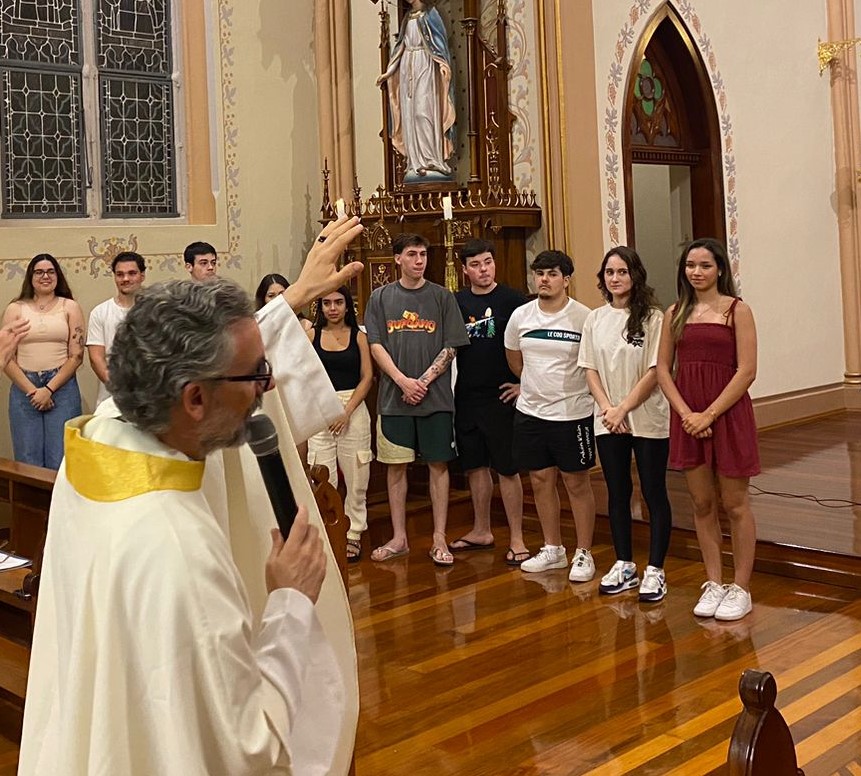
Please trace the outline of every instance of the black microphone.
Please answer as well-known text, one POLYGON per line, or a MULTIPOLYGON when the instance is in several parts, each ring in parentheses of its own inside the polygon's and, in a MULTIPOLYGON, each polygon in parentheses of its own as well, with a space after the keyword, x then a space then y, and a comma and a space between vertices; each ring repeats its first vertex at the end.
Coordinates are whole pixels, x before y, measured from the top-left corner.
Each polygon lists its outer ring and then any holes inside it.
POLYGON ((297 510, 297 506, 279 449, 276 429, 272 421, 266 414, 261 413, 251 417, 247 423, 248 443, 257 460, 265 485, 282 537, 286 540, 294 522, 297 510))

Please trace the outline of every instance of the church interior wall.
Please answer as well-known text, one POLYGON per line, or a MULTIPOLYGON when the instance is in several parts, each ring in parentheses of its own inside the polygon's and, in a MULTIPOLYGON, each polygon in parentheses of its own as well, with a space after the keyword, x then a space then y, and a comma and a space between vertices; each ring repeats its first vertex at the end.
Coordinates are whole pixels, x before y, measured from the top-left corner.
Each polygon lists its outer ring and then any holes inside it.
MULTIPOLYGON (((206 37, 205 63, 194 63, 183 75, 185 89, 204 89, 211 110, 206 123, 184 116, 192 143, 203 143, 214 208, 210 219, 139 219, 27 221, 0 221, 0 297, 5 305, 18 295, 27 263, 34 254, 47 251, 57 257, 85 314, 116 292, 108 265, 118 249, 138 250, 148 261, 147 283, 188 276, 182 262, 182 248, 199 239, 215 245, 220 257, 219 275, 233 278, 252 292, 263 275, 274 270, 293 278, 317 232, 321 191, 313 43, 313 0, 191 0, 181 8, 200 3, 200 20, 182 20, 199 26, 184 33, 206 37)), ((9 380, 0 380, 0 456, 12 457, 7 415, 9 380)), ((85 413, 92 410, 98 384, 86 357, 78 373, 85 413)))
MULTIPOLYGON (((825 3, 794 4, 790 12, 781 0, 685 1, 674 5, 688 24, 696 16, 700 31, 690 30, 701 52, 710 46, 717 68, 711 68, 712 87, 722 88, 726 96, 725 116, 732 122, 724 136, 724 184, 727 192, 727 175, 734 175, 737 228, 727 233, 737 238, 738 272, 742 296, 752 307, 757 323, 759 342, 759 373, 750 393, 757 398, 841 382, 844 368, 837 225, 835 208, 833 139, 828 77, 819 77, 816 56, 817 37, 826 39, 825 3)), ((663 4, 652 0, 603 0, 593 3, 599 136, 605 142, 608 81, 618 46, 625 48, 621 84, 627 84, 635 43, 653 13, 663 4)), ((625 213, 622 205, 618 233, 625 236, 625 213)), ((610 246, 610 218, 606 218, 605 239, 610 246)), ((603 201, 610 201, 604 181, 603 201)))

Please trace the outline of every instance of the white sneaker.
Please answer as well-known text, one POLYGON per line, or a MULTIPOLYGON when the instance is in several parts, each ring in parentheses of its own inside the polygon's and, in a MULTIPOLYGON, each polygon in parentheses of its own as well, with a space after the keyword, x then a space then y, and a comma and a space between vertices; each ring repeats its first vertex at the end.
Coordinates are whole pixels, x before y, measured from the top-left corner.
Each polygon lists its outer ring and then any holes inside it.
POLYGON ((710 580, 700 586, 704 591, 693 611, 696 616, 703 617, 710 617, 714 616, 720 604, 727 593, 727 586, 721 585, 710 580))
POLYGON ((523 562, 520 566, 521 570, 529 573, 546 571, 552 569, 558 569, 567 567, 567 558, 566 551, 564 546, 560 546, 544 545, 537 554, 523 562))
POLYGON ((607 595, 614 595, 625 591, 637 586, 639 582, 636 565, 632 562, 628 561, 617 560, 607 574, 602 577, 599 586, 599 593, 607 595))
POLYGON ((591 580, 595 574, 595 565, 590 550, 577 547, 569 574, 569 581, 576 582, 586 582, 591 580))
POLYGON ((734 621, 742 618, 752 611, 752 601, 750 593, 734 583, 727 587, 726 593, 716 610, 714 616, 716 620, 727 621, 734 621))
POLYGON ((667 588, 664 570, 660 568, 649 565, 646 568, 643 579, 639 589, 639 602, 657 602, 662 600, 667 594, 667 588))

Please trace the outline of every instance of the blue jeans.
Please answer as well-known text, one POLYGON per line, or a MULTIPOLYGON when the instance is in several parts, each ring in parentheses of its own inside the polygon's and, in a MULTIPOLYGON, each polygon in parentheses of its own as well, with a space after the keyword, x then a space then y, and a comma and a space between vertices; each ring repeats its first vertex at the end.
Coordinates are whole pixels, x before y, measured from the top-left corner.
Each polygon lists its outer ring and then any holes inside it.
MULTIPOLYGON (((32 407, 28 397, 15 384, 11 386, 9 398, 9 419, 15 460, 21 462, 55 470, 59 468, 64 452, 64 426, 67 420, 78 416, 82 413, 80 392, 75 375, 53 394, 54 408, 43 412, 32 407)), ((36 388, 44 387, 57 373, 58 369, 39 372, 24 371, 25 375, 36 388)))

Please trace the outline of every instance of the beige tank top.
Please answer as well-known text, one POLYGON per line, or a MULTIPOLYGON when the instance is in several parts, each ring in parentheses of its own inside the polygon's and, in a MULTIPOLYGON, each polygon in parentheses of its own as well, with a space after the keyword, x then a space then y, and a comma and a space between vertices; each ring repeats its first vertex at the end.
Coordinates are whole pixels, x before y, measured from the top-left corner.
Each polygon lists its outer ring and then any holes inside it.
POLYGON ((66 309, 66 299, 60 297, 56 304, 49 311, 40 311, 23 302, 18 303, 22 317, 30 321, 31 327, 29 332, 18 344, 16 360, 20 368, 27 371, 44 371, 60 367, 68 358, 69 327, 66 309))

